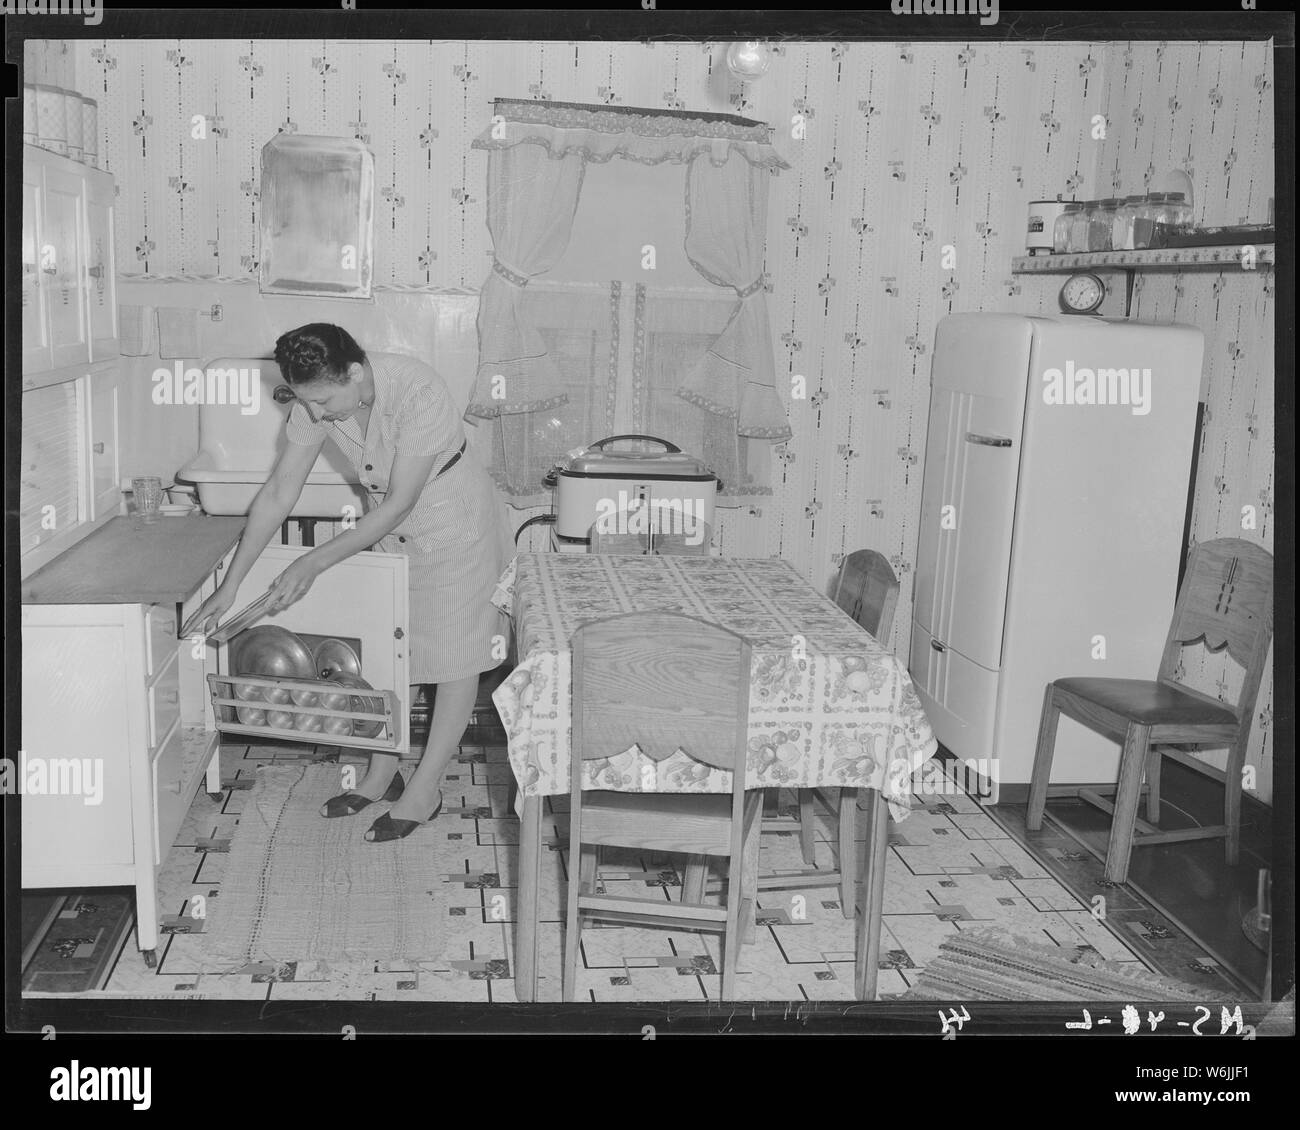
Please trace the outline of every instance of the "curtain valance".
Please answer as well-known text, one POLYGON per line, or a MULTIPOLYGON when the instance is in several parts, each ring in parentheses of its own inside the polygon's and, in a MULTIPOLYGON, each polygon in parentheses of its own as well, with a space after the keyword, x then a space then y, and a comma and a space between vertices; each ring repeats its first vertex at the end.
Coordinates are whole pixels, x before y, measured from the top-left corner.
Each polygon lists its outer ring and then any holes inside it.
POLYGON ((496 102, 496 121, 471 142, 474 149, 499 150, 526 144, 540 146, 553 160, 576 154, 589 162, 604 163, 619 157, 645 164, 675 163, 685 164, 704 156, 717 168, 727 163, 734 152, 752 166, 772 170, 790 168, 770 145, 770 126, 730 115, 668 111, 649 113, 639 109, 593 108, 578 104, 503 99, 496 102))

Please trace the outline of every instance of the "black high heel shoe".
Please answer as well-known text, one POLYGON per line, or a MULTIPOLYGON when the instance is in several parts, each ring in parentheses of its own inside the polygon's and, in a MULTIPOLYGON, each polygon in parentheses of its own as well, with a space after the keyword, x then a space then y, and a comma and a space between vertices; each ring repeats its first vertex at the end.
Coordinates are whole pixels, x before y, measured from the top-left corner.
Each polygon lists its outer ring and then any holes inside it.
MULTIPOLYGON (((348 792, 330 798, 323 807, 321 814, 327 818, 334 818, 355 815, 374 801, 358 793, 348 792)), ((405 786, 399 770, 397 771, 381 799, 392 803, 400 798, 404 791, 405 786)))
POLYGON ((385 813, 378 817, 364 835, 366 842, 379 843, 405 838, 417 828, 432 821, 440 812, 443 805, 443 797, 440 791, 439 800, 432 814, 424 822, 391 817, 389 813, 385 813))

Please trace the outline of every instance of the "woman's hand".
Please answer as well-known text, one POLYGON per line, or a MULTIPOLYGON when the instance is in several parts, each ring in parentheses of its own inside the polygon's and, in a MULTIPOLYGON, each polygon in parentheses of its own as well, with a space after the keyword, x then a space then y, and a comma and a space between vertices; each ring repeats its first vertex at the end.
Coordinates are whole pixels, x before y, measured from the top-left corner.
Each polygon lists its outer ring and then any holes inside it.
POLYGON ((282 572, 271 587, 271 598, 267 606, 267 612, 275 612, 294 604, 308 592, 321 570, 311 559, 311 555, 305 555, 294 562, 282 572))
POLYGON ((182 627, 181 638, 191 638, 195 636, 205 636, 215 629, 233 604, 235 596, 233 591, 227 592, 222 585, 204 602, 182 627))

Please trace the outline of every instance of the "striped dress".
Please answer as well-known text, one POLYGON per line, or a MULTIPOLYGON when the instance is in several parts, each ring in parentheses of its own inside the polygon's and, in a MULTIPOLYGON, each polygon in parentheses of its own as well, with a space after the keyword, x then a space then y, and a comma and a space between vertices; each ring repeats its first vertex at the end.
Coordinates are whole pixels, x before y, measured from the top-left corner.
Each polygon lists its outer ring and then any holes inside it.
POLYGON ((407 356, 367 353, 376 391, 365 435, 355 420, 315 422, 302 402, 295 402, 286 424, 286 437, 292 443, 314 446, 329 438, 356 470, 372 508, 384 500, 395 455, 439 456, 412 512, 374 548, 407 556, 409 573, 410 682, 440 684, 496 668, 505 658, 500 641, 508 638, 508 624, 491 601, 492 592, 508 561, 508 536, 490 477, 469 449, 444 475, 436 474, 466 442, 462 422, 442 378, 426 364, 407 356))

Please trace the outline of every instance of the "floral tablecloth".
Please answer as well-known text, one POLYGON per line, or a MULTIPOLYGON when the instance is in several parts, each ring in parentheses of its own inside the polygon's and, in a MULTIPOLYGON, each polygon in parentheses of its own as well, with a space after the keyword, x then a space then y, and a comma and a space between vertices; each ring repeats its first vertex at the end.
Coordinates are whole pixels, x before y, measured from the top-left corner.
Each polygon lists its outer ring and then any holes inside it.
MULTIPOLYGON (((541 553, 519 555, 498 584, 494 602, 513 616, 520 663, 492 696, 509 737, 509 759, 523 795, 563 795, 570 791, 571 693, 570 637, 585 622, 629 612, 673 611, 715 623, 747 638, 753 648, 746 787, 870 787, 882 790, 895 819, 905 818, 912 776, 938 747, 904 665, 782 559, 541 553)), ((619 755, 587 763, 584 787, 625 791, 682 792, 730 792, 731 773, 695 761, 681 750, 656 763, 634 747, 619 755)))

